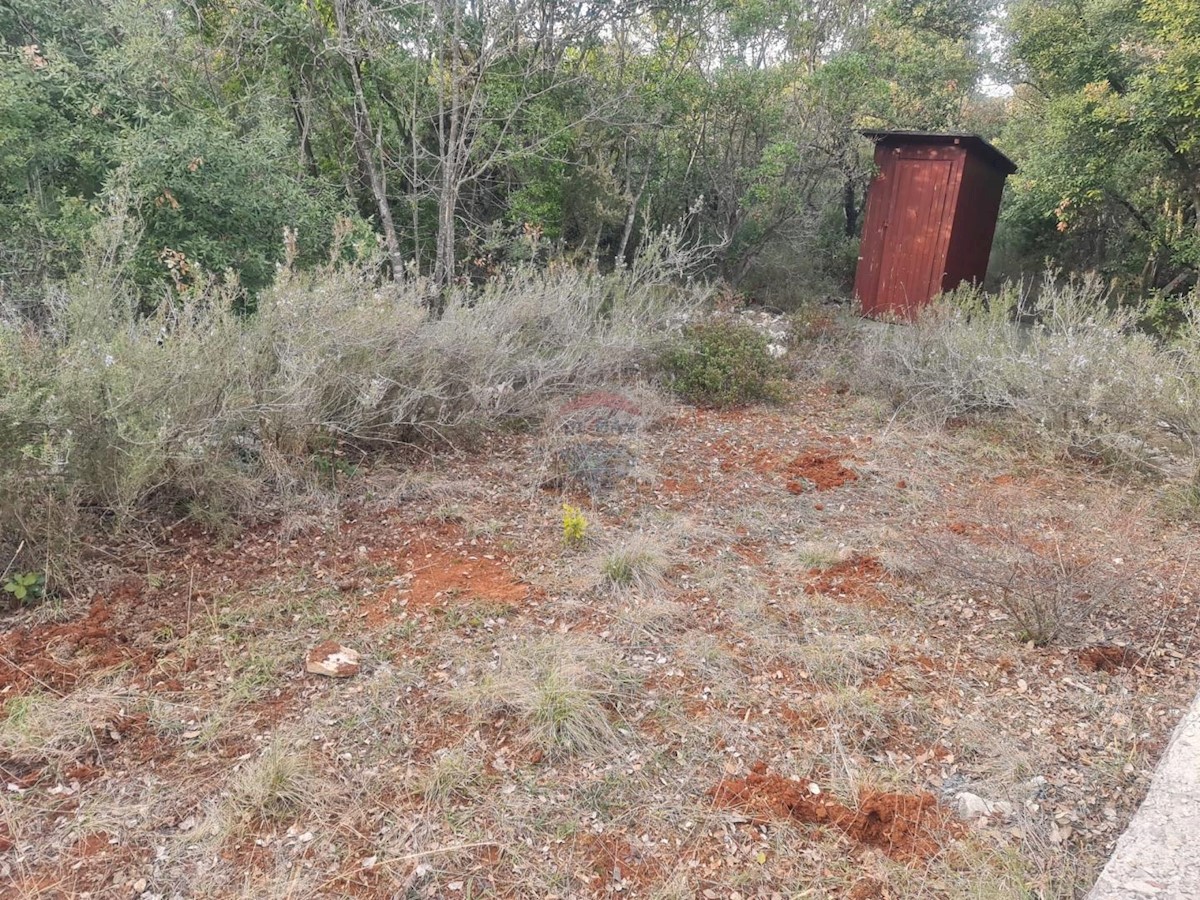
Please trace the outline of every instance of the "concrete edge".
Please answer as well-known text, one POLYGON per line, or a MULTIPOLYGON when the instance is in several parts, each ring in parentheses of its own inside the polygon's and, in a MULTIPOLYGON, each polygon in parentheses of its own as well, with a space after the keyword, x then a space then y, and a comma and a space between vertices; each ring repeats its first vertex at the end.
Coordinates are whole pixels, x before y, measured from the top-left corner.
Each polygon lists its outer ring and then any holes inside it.
POLYGON ((1200 699, 1199 695, 1177 726, 1157 767, 1147 795, 1115 847, 1114 852, 1088 896, 1088 900, 1125 900, 1129 898, 1155 898, 1159 900, 1200 900, 1200 699))

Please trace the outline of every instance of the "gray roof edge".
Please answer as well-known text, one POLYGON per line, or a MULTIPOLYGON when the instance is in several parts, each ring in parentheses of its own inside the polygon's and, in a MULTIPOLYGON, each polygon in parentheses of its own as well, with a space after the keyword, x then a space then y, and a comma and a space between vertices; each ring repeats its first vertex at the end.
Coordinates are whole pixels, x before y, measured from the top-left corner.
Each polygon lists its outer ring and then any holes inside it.
POLYGON ((860 132, 862 135, 876 142, 895 141, 907 141, 913 143, 962 143, 973 146, 989 158, 994 165, 1008 174, 1016 173, 1018 167, 1010 158, 980 135, 968 132, 931 132, 915 130, 879 129, 867 129, 860 132))

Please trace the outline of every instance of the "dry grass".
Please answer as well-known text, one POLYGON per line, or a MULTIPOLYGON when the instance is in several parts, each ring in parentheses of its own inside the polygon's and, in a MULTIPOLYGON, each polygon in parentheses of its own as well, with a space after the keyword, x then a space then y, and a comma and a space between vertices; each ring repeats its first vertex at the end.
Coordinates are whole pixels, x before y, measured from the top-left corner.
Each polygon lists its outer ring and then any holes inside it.
POLYGON ((600 562, 599 567, 605 585, 618 590, 633 590, 643 595, 651 595, 661 590, 665 582, 665 574, 669 564, 669 557, 661 542, 644 534, 636 534, 605 553, 600 562))
POLYGON ((47 763, 61 767, 79 758, 118 728, 118 714, 128 694, 110 686, 101 685, 92 689, 62 697, 47 693, 34 693, 13 697, 4 704, 4 717, 0 722, 0 753, 12 760, 26 764, 47 763))
POLYGON ((477 743, 470 743, 465 746, 449 748, 437 754, 436 758, 417 776, 415 787, 426 802, 434 806, 442 806, 454 801, 468 801, 477 796, 484 785, 483 759, 486 749, 477 743))
POLYGON ((302 812, 310 812, 324 792, 328 789, 326 780, 320 776, 303 750, 277 736, 264 750, 233 778, 227 805, 227 813, 234 821, 281 821, 290 819, 302 812))
POLYGON ((861 354, 854 360, 853 377, 863 392, 886 398, 896 412, 941 424, 967 414, 1006 414, 1053 445, 1098 461, 1173 474, 1179 469, 1171 454, 1188 455, 1189 472, 1195 472, 1194 453, 1200 431, 1200 359, 1190 334, 1177 346, 1165 346, 1137 330, 1133 311, 1110 304, 1104 282, 1095 275, 1059 282, 1049 273, 1033 306, 1017 285, 989 298, 968 287, 927 309, 912 326, 871 328, 865 331, 861 354), (1013 323, 1018 314, 1037 323, 1026 328, 1013 323))
POLYGON ((816 540, 803 542, 785 557, 784 564, 796 567, 803 571, 824 569, 844 559, 848 554, 847 549, 832 542, 816 540))
MULTIPOLYGON (((162 896, 361 897, 434 896, 770 896, 784 885, 800 895, 1065 900, 1088 882, 1144 790, 1158 742, 1196 683, 1187 529, 1151 521, 1148 503, 1126 512, 1141 524, 1120 538, 1143 555, 1134 603, 1116 597, 1085 629, 1137 645, 1154 667, 1100 674, 1081 668, 1069 643, 1039 649, 1012 641, 1013 622, 991 601, 968 599, 961 583, 946 584, 915 536, 967 540, 947 524, 987 525, 999 507, 1014 521, 1053 522, 1063 546, 1093 542, 1109 498, 1125 489, 1022 453, 981 454, 978 433, 926 434, 892 422, 864 426, 834 398, 830 406, 731 414, 687 412, 689 426, 627 433, 663 477, 620 481, 585 509, 601 551, 563 549, 560 494, 526 489, 544 450, 544 434, 506 436, 490 448, 423 459, 412 477, 383 472, 348 489, 321 528, 286 535, 259 528, 223 547, 185 535, 124 600, 99 584, 107 616, 92 637, 121 629, 143 688, 120 691, 84 671, 65 699, 16 687, 31 709, 8 702, 4 757, 21 750, 27 787, 0 804, 0 837, 15 840, 11 873, 28 896, 49 883, 65 894, 131 894, 138 879, 162 896), (973 829, 928 858, 897 861, 832 829, 714 807, 712 788, 761 760, 782 777, 810 778, 851 809, 864 791, 930 792, 948 804, 958 789, 1013 803, 1017 816, 973 829), (829 493, 793 495, 773 476, 801 444, 856 440, 860 482, 829 493), (486 561, 527 588, 522 601, 489 597, 489 581, 438 593, 413 591, 418 579, 457 573, 457 561, 431 565, 431 540, 457 560, 486 561), (879 596, 817 590, 818 574, 849 551, 895 562, 879 596), (301 675, 305 648, 332 635, 363 652, 364 672, 344 681, 301 675), (61 772, 81 762, 78 794, 51 794, 61 772), (619 559, 631 577, 603 578, 605 559, 619 559), (124 724, 121 742, 106 736, 107 709, 124 724), (78 726, 90 703, 95 741, 78 726), (101 850, 85 858, 78 842, 92 839, 101 850), (1062 496, 1083 508, 1064 517, 1062 496), (739 466, 751 449, 761 469, 739 466), (117 709, 92 702, 107 690, 117 709)), ((72 645, 60 633, 45 638, 56 664, 73 665, 72 645)), ((19 661, 33 672, 39 658, 25 648, 19 661)), ((89 608, 72 605, 70 627, 89 608)))
POLYGON ((1087 532, 1080 522, 1064 532, 1060 529, 1032 526, 1027 529, 1006 523, 989 528, 982 540, 947 539, 925 540, 921 548, 947 581, 971 595, 983 595, 992 601, 1011 621, 1016 638, 1040 646, 1075 637, 1097 611, 1111 605, 1124 603, 1137 573, 1132 560, 1125 565, 1122 555, 1125 551, 1117 529, 1100 529, 1081 546, 1065 536, 1087 532))
POLYGON ((480 720, 504 712, 516 715, 524 727, 527 739, 547 753, 594 755, 613 749, 619 742, 612 718, 630 689, 629 676, 617 655, 605 644, 580 637, 547 637, 530 639, 499 649, 499 659, 484 672, 476 683, 453 692, 452 699, 480 720))
POLYGON ((672 288, 666 275, 652 269, 606 276, 564 267, 548 272, 521 272, 452 293, 440 315, 429 314, 427 284, 417 279, 375 286, 371 270, 339 269, 303 275, 282 273, 276 286, 260 295, 254 316, 240 316, 227 296, 186 296, 146 317, 114 278, 76 283, 52 294, 41 326, 0 317, 0 417, 8 424, 0 441, 0 516, 16 525, 0 540, 0 554, 18 559, 19 570, 45 571, 57 586, 71 582, 76 523, 79 514, 101 512, 126 525, 165 509, 184 509, 205 525, 259 518, 264 511, 291 516, 297 529, 314 522, 295 498, 315 498, 352 474, 368 449, 405 443, 471 439, 488 427, 537 419, 561 399, 606 385, 648 363, 686 313, 703 300, 703 288, 672 288))

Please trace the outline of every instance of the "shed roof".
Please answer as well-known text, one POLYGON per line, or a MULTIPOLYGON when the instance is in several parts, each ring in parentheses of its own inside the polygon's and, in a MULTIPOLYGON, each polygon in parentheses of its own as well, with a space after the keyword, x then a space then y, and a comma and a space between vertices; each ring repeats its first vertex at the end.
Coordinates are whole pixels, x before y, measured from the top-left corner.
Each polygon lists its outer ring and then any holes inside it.
POLYGON ((978 134, 962 132, 929 132, 902 130, 866 130, 861 133, 875 142, 893 145, 906 144, 958 144, 977 151, 996 168, 1006 174, 1014 174, 1017 170, 1017 165, 1002 152, 978 134))

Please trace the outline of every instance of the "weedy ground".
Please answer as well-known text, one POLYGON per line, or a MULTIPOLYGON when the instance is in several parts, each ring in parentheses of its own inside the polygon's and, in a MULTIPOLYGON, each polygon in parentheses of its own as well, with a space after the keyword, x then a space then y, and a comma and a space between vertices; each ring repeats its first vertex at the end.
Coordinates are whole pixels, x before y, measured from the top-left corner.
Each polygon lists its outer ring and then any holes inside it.
POLYGON ((1055 457, 981 424, 929 431, 894 423, 870 402, 811 380, 780 406, 720 412, 664 404, 601 437, 621 466, 611 478, 546 477, 561 436, 546 431, 493 436, 469 447, 342 475, 316 523, 260 526, 227 539, 181 523, 146 544, 95 545, 89 594, 9 615, 0 626, 0 769, 0 893, 7 897, 627 897, 1067 898, 1084 894, 1143 794, 1174 723, 1197 687, 1195 527, 1159 514, 1158 485, 1055 457), (1035 603, 1041 576, 1059 625, 1042 645, 1024 638, 1020 601, 1002 590, 1008 559, 1035 603), (304 674, 305 649, 332 638, 362 653, 363 671, 342 681, 304 674), (581 546, 563 544, 562 504, 579 506, 589 523, 581 546), (981 797, 991 810, 966 822, 954 813, 962 791, 981 797))

